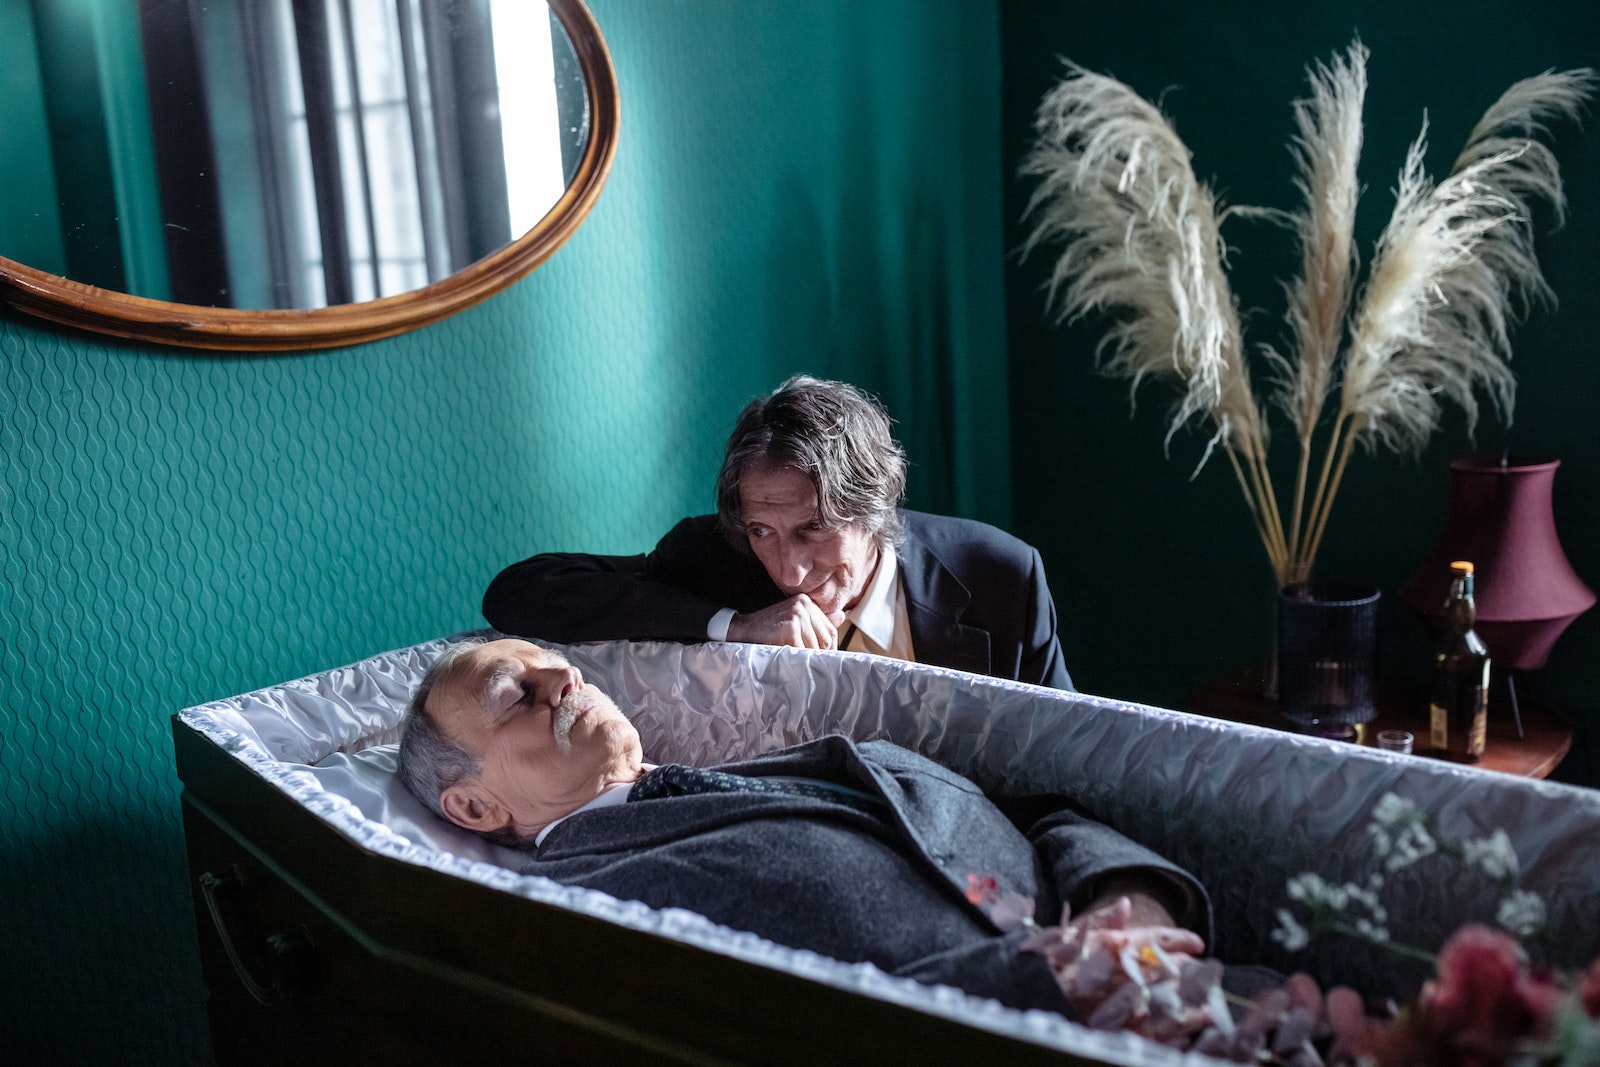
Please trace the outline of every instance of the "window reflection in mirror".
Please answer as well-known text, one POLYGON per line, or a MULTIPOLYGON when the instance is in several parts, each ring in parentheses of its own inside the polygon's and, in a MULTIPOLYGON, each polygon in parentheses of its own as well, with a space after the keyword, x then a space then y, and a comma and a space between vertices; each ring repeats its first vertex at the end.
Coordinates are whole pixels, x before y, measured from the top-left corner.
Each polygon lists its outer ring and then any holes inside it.
POLYGON ((81 4, 32 4, 31 55, 25 38, 0 47, 10 101, 37 101, 49 165, 18 180, 15 166, 0 172, 0 202, 11 219, 32 206, 30 226, 0 225, 0 255, 98 287, 176 303, 255 309, 318 308, 410 292, 450 276, 530 231, 558 199, 582 156, 589 116, 582 75, 566 34, 546 6, 517 0, 186 0, 95 0, 81 4))

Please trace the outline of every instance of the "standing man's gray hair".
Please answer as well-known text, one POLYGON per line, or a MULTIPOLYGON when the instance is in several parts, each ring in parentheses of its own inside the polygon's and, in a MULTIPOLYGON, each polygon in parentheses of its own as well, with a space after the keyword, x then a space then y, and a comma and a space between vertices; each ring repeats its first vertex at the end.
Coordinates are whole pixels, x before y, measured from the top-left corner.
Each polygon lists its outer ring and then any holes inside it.
POLYGON ((865 529, 880 546, 900 544, 903 535, 896 510, 905 492, 906 464, 904 452, 892 436, 890 419, 879 402, 849 384, 797 374, 767 396, 753 401, 742 411, 729 438, 717 484, 718 525, 735 548, 750 553, 739 484, 748 470, 769 471, 791 466, 807 475, 816 488, 819 520, 831 530, 853 523, 865 529))

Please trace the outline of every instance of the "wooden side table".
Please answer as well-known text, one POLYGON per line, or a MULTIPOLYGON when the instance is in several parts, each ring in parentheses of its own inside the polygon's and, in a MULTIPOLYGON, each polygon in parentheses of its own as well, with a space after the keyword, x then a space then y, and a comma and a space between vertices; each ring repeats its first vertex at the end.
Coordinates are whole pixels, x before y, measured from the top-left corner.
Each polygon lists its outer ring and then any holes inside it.
MULTIPOLYGON (((1509 703, 1496 688, 1489 710, 1485 751, 1475 767, 1535 778, 1546 778, 1567 754, 1573 741, 1573 727, 1551 712, 1523 696, 1519 703, 1525 736, 1518 739, 1509 703)), ((1258 666, 1234 672, 1190 692, 1179 704, 1179 709, 1226 720, 1292 731, 1292 725, 1280 715, 1276 703, 1262 696, 1262 668, 1258 666)), ((1379 729, 1398 729, 1410 731, 1415 739, 1414 755, 1424 758, 1443 758, 1427 751, 1429 734, 1426 695, 1418 688, 1386 686, 1380 683, 1375 696, 1378 718, 1358 728, 1355 743, 1373 746, 1379 729)))

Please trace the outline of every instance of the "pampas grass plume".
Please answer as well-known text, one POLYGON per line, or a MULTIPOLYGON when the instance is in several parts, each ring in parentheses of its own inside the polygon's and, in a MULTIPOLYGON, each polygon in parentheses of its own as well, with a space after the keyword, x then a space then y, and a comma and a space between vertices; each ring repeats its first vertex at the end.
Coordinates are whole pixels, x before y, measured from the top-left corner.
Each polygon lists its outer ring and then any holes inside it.
POLYGON ((1192 171, 1191 154, 1160 110, 1122 83, 1073 64, 1038 106, 1035 141, 1019 172, 1038 181, 1023 216, 1032 223, 1021 254, 1059 245, 1045 296, 1058 321, 1104 312, 1113 319, 1095 354, 1108 372, 1129 379, 1132 393, 1146 380, 1167 381, 1178 393, 1166 437, 1193 423, 1210 430, 1201 465, 1220 447, 1230 460, 1280 585, 1306 580, 1311 572, 1331 506, 1355 443, 1416 454, 1438 428, 1444 400, 1460 407, 1473 427, 1480 393, 1509 421, 1516 387, 1509 369, 1510 329, 1534 303, 1554 299, 1535 258, 1532 204, 1548 202, 1559 222, 1566 206, 1556 159, 1542 138, 1554 119, 1576 120, 1599 82, 1591 69, 1542 74, 1513 84, 1477 123, 1448 176, 1435 183, 1424 170, 1428 123, 1410 147, 1395 188, 1395 203, 1359 292, 1354 234, 1368 50, 1357 41, 1342 54, 1308 68, 1309 95, 1293 103, 1295 184, 1304 202, 1292 215, 1249 206, 1226 207, 1192 171), (1252 387, 1238 308, 1227 279, 1222 224, 1241 213, 1285 219, 1301 250, 1301 274, 1286 283, 1289 352, 1261 346, 1275 384, 1273 398, 1294 427, 1300 456, 1286 524, 1266 464, 1268 423, 1252 387), (1325 410, 1334 394, 1339 399, 1327 430, 1325 410))

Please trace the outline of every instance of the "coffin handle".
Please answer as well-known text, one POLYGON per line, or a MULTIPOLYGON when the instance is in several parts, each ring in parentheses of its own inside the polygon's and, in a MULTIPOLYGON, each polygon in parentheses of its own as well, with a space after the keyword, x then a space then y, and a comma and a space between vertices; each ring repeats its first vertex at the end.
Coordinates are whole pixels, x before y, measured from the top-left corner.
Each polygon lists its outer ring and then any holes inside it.
POLYGON ((265 949, 249 952, 241 949, 241 944, 248 944, 250 939, 239 932, 246 929, 240 897, 248 879, 237 865, 222 874, 204 872, 198 880, 206 907, 233 970, 249 995, 261 1005, 273 1007, 291 999, 303 988, 306 962, 311 946, 310 936, 303 926, 291 932, 269 935, 260 942, 265 949))

